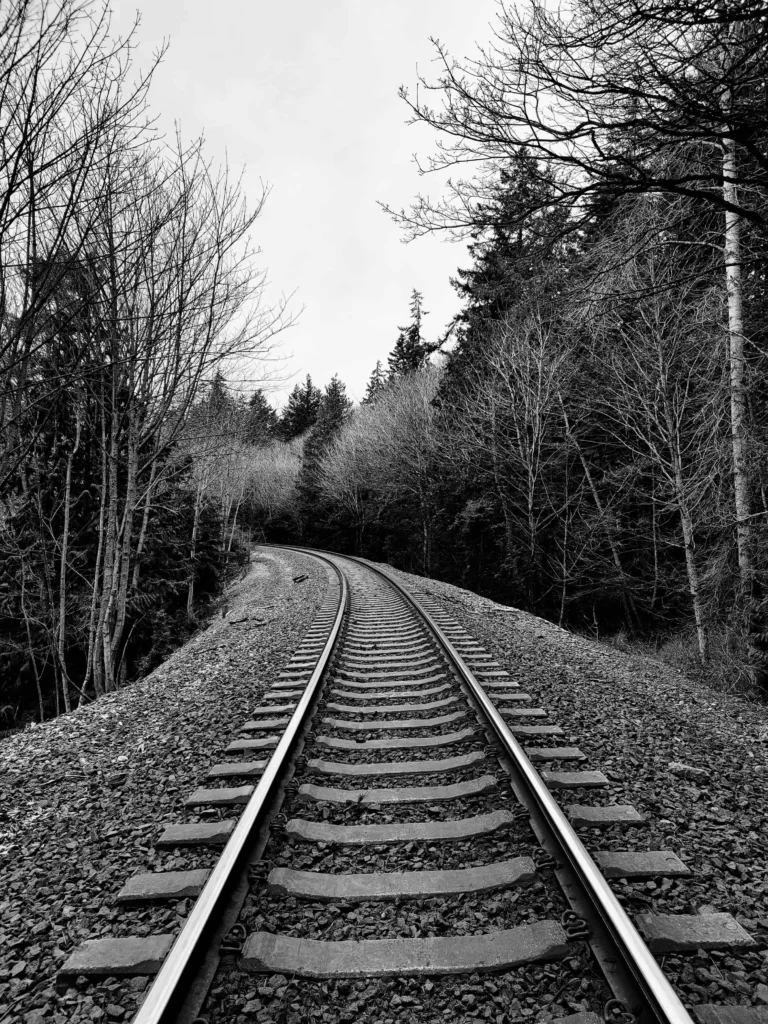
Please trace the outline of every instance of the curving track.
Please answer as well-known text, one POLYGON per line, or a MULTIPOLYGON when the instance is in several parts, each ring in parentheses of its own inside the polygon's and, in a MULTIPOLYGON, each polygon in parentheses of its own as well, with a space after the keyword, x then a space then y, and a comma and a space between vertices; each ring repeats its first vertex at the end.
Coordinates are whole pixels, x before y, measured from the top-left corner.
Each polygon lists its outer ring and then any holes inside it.
MULTIPOLYGON (((158 974, 135 1020, 138 1024, 192 1021, 202 1009, 210 1023, 267 1017, 258 996, 285 989, 282 1019, 334 1019, 333 1000, 345 1002, 338 1019, 387 1020, 388 1005, 412 1006, 417 1020, 479 1018, 503 1021, 595 1011, 609 1021, 651 1020, 688 1024, 691 1018, 604 878, 683 878, 688 870, 670 851, 642 849, 642 819, 630 805, 589 799, 592 791, 610 789, 603 773, 579 769, 584 756, 508 674, 439 607, 420 607, 389 575, 350 558, 313 553, 333 566, 338 581, 279 681, 227 749, 229 760, 206 768, 208 784, 190 796, 189 807, 244 807, 239 818, 168 827, 160 842, 189 846, 226 841, 221 858, 209 876, 134 876, 121 895, 127 901, 168 900, 197 888, 201 895, 174 946, 166 936, 91 942, 75 952, 60 973, 63 984, 76 975, 158 974), (575 833, 581 827, 592 837, 620 835, 628 850, 618 853, 596 840, 591 856, 575 833), (564 813, 551 794, 574 788, 584 799, 564 813), (276 989, 257 979, 266 975, 280 980, 276 989), (303 979, 298 989, 290 991, 289 979, 303 979)), ((649 915, 636 923, 656 951, 749 948, 752 940, 728 914, 669 918, 649 915)), ((745 1007, 697 1007, 702 1024, 758 1024, 762 1011, 745 1007)))

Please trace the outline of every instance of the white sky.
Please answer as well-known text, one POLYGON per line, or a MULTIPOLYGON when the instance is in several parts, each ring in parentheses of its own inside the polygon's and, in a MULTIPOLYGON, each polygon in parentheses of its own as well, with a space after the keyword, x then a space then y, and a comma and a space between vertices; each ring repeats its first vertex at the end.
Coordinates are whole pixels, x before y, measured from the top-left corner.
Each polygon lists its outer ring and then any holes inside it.
MULTIPOLYGON (((291 379, 273 394, 276 401, 308 372, 322 386, 337 371, 353 397, 359 400, 377 359, 385 360, 397 337, 397 325, 407 323, 412 288, 422 290, 429 315, 424 324, 426 336, 436 338, 460 306, 447 278, 468 261, 465 246, 428 237, 403 246, 399 229, 375 204, 380 199, 397 208, 408 205, 417 192, 439 192, 439 180, 419 176, 410 155, 432 153, 435 138, 424 126, 406 126, 407 108, 396 94, 401 83, 415 88, 417 64, 430 78, 434 53, 428 36, 438 37, 460 59, 490 40, 495 0, 217 0, 143 0, 137 64, 166 38, 171 47, 152 85, 151 102, 162 129, 170 132, 176 119, 187 140, 205 131, 208 155, 239 170, 245 164, 245 192, 256 197, 262 180, 273 188, 253 235, 269 273, 268 301, 296 292, 292 307, 304 310, 295 326, 282 336, 282 375, 291 379)), ((113 0, 114 28, 125 32, 142 0, 113 0)))

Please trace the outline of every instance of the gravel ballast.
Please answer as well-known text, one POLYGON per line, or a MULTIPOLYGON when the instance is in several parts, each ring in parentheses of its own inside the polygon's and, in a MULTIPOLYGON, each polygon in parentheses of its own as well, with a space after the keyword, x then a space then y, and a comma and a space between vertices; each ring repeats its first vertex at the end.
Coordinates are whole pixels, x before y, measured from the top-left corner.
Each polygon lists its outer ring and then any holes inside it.
MULTIPOLYGON (((447 615, 511 674, 566 733, 558 742, 578 746, 588 758, 578 768, 604 771, 612 786, 589 793, 589 804, 632 804, 648 821, 644 828, 632 831, 584 829, 578 831, 588 850, 672 850, 691 871, 690 877, 656 881, 611 881, 612 886, 631 917, 649 913, 678 914, 729 912, 758 941, 754 951, 733 953, 699 951, 695 956, 665 955, 664 971, 689 1007, 710 1002, 766 1008, 768 999, 768 707, 740 696, 718 692, 691 681, 675 669, 649 658, 630 655, 563 630, 552 623, 444 583, 414 576, 382 565, 430 611, 447 615)), ((555 793, 562 806, 586 802, 583 791, 555 793)), ((556 761, 541 767, 555 769, 556 761)))
MULTIPOLYGON (((164 850, 154 846, 165 824, 233 818, 237 807, 200 815, 183 801, 205 781, 207 771, 259 705, 302 640, 325 593, 328 578, 323 564, 294 552, 259 550, 247 577, 232 588, 226 618, 217 618, 147 679, 53 722, 0 743, 0 1024, 130 1021, 147 979, 79 984, 57 995, 55 971, 82 939, 177 932, 193 903, 187 899, 159 907, 122 907, 114 901, 125 880, 138 872, 212 867, 219 853, 214 849, 164 850)), ((673 850, 693 873, 685 878, 610 882, 630 915, 730 912, 758 940, 754 951, 664 955, 664 969, 689 1006, 707 1002, 762 1007, 768 997, 768 710, 745 699, 705 690, 666 666, 593 643, 537 618, 451 586, 390 570, 428 609, 448 615, 500 665, 565 732, 551 744, 579 748, 587 757, 582 763, 549 761, 541 768, 603 771, 611 783, 602 790, 556 791, 562 804, 633 804, 647 821, 638 829, 579 830, 588 850, 673 850)), ((297 983, 278 975, 235 982, 224 970, 207 1005, 215 1024, 317 1020, 420 1024, 445 1019, 486 1019, 506 1024, 551 1018, 600 1006, 604 986, 578 943, 563 965, 521 967, 502 976, 297 983)), ((244 911, 250 927, 340 940, 361 936, 461 935, 520 925, 529 911, 558 916, 563 904, 549 871, 524 893, 485 894, 397 905, 324 903, 251 896, 244 911)), ((531 852, 531 833, 517 821, 512 828, 474 842, 412 843, 399 850, 269 842, 273 865, 335 872, 464 868, 531 852)), ((488 809, 498 797, 416 807, 371 809, 293 799, 283 809, 306 818, 349 824, 370 821, 439 819, 488 809)), ((484 743, 482 735, 446 749, 378 751, 384 761, 464 754, 484 743)), ((371 754, 314 748, 313 754, 355 763, 371 754)), ((402 776, 375 785, 422 785, 439 779, 402 776)), ((344 780, 316 775, 312 782, 345 788, 344 780)), ((545 737, 525 742, 549 747, 545 737)))
POLYGON ((113 903, 125 880, 139 871, 211 867, 218 855, 216 850, 162 851, 152 846, 166 823, 202 820, 183 801, 205 778, 206 772, 276 679, 310 625, 328 586, 328 572, 322 563, 297 553, 259 551, 253 558, 247 575, 228 591, 225 611, 147 678, 51 722, 32 728, 0 744, 0 1021, 27 1024, 129 1020, 147 980, 113 981, 55 992, 55 972, 69 954, 84 938, 178 931, 192 903, 188 899, 164 908, 127 909, 113 903), (292 578, 304 574, 309 577, 298 584, 292 578))

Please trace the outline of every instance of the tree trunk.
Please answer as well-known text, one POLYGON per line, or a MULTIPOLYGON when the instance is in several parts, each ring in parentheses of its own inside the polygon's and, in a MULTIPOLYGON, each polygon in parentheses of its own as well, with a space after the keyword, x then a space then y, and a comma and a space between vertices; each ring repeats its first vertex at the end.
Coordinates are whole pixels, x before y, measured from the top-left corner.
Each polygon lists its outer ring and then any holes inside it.
MULTIPOLYGON (((44 708, 41 683, 34 652, 29 617, 27 613, 25 597, 26 589, 26 569, 22 564, 22 571, 20 595, 20 605, 25 624, 26 630, 29 654, 36 683, 39 711, 41 724, 45 719, 44 708)), ((57 694, 57 705, 58 703, 58 692, 57 694)))
POLYGON ((566 455, 565 472, 565 498, 564 511, 563 534, 562 577, 561 595, 558 625, 562 628, 564 619, 567 594, 567 557, 569 534, 570 513, 569 508, 569 466, 570 460, 566 455))
POLYGON ((153 459, 150 470, 150 476, 145 497, 141 526, 136 549, 131 587, 134 592, 138 589, 140 570, 140 562, 146 540, 150 515, 151 503, 152 494, 157 470, 157 461, 153 459))
POLYGON ((651 484, 651 520, 653 552, 653 563, 654 567, 653 586, 651 601, 651 609, 655 610, 657 601, 659 582, 659 554, 656 492, 655 473, 652 469, 651 484))
POLYGON ((708 641, 706 623, 701 598, 698 571, 695 560, 695 546, 692 520, 686 504, 680 496, 678 501, 685 548, 686 566, 697 634, 697 638, 700 660, 704 665, 708 658, 708 641))
POLYGON ((114 603, 118 555, 117 536, 118 492, 118 438, 117 411, 115 407, 115 396, 113 390, 112 417, 108 462, 107 485, 108 498, 105 533, 104 557, 102 579, 101 605, 97 630, 97 649, 101 648, 100 669, 102 674, 104 690, 109 693, 115 687, 111 672, 113 666, 110 635, 110 620, 114 603))
MULTIPOLYGON (((699 576, 695 558, 695 537, 692 517, 688 506, 681 451, 681 441, 669 399, 664 395, 664 412, 669 440, 669 451, 671 463, 674 490, 682 527, 689 589, 696 628, 700 662, 705 665, 708 657, 708 643, 706 623, 701 597, 699 576)), ((666 388, 666 380, 662 384, 666 388)))
MULTIPOLYGON (((736 212, 727 210, 725 214, 725 264, 727 288, 732 456, 737 549, 739 570, 740 594, 746 608, 751 593, 752 577, 751 548, 750 485, 746 446, 747 421, 743 316, 742 310, 743 298, 741 263, 741 218, 736 212)), ((723 144, 723 194, 726 201, 735 205, 738 201, 736 154, 736 142, 727 138, 723 144)))
POLYGON ((199 490, 195 503, 190 552, 190 570, 188 583, 187 604, 187 613, 188 621, 195 622, 194 607, 195 560, 196 554, 196 546, 199 528, 199 521, 202 504, 202 494, 199 490))
POLYGON ((496 413, 494 408, 491 414, 491 453, 494 485, 501 507, 504 520, 505 553, 507 561, 511 564, 514 556, 514 532, 513 519, 509 505, 509 500, 501 476, 496 438, 496 413))
POLYGON ((102 388, 102 410, 101 433, 102 464, 97 553, 95 562, 89 623, 89 634, 86 670, 84 678, 84 689, 87 687, 91 673, 93 674, 94 690, 97 698, 104 693, 102 665, 99 654, 97 611, 101 607, 102 581, 102 566, 104 550, 105 526, 105 505, 107 498, 108 473, 107 466, 105 413, 102 388))
POLYGON ((61 559, 59 581, 58 655, 62 678, 62 689, 65 711, 69 712, 71 708, 69 689, 69 678, 66 666, 66 608, 68 557, 68 547, 70 524, 71 502, 71 483, 72 469, 74 457, 79 448, 81 432, 81 420, 80 411, 78 407, 76 415, 76 433, 74 445, 67 458, 65 481, 64 506, 64 522, 61 546, 61 559))
POLYGON ((229 533, 229 537, 226 549, 226 555, 230 554, 236 528, 237 520, 242 501, 242 494, 241 496, 234 505, 234 512, 232 518, 232 524, 229 533))
POLYGON ((125 501, 120 549, 120 570, 116 580, 115 595, 115 622, 111 634, 111 643, 112 663, 109 674, 117 681, 116 668, 120 655, 122 639, 126 618, 134 515, 137 501, 138 451, 139 439, 135 413, 133 409, 130 414, 128 444, 128 466, 125 501))

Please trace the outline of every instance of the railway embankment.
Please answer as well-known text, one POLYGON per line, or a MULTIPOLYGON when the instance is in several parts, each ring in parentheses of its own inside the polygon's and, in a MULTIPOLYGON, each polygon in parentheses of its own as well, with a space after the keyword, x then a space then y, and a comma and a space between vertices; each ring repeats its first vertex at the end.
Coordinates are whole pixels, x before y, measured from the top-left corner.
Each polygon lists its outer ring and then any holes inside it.
MULTIPOLYGON (((88 937, 120 934, 122 928, 144 935, 157 928, 174 933, 182 925, 185 905, 154 912, 129 917, 113 899, 137 864, 150 861, 165 870, 184 869, 186 862, 152 849, 162 823, 182 816, 184 798, 199 780, 200 770, 231 738, 232 722, 248 716, 256 699, 275 679, 313 617, 328 584, 322 564, 299 553, 258 551, 247 575, 229 590, 225 612, 145 679, 59 718, 0 742, 0 1020, 7 1024, 67 1024, 76 1021, 129 1021, 132 1007, 113 1003, 108 983, 57 995, 55 973, 72 949, 88 937)), ((138 1003, 144 981, 136 979, 138 1003)))
MULTIPOLYGON (((232 589, 228 611, 142 682, 0 745, 0 1020, 34 1024, 129 1020, 147 979, 135 978, 126 997, 125 986, 108 981, 56 991, 56 971, 81 940, 125 934, 177 933, 189 909, 189 901, 127 914, 114 898, 137 866, 168 871, 202 866, 181 852, 164 853, 154 845, 164 823, 185 815, 184 800, 232 736, 233 722, 248 718, 257 698, 277 680, 321 602, 328 581, 321 564, 298 553, 260 550, 247 577, 232 589)), ((664 969, 694 1002, 768 1004, 768 709, 739 697, 707 691, 663 665, 610 650, 525 614, 445 584, 396 572, 396 576, 427 606, 450 613, 566 730, 562 742, 575 742, 649 821, 643 837, 646 850, 672 849, 694 873, 682 886, 669 880, 616 883, 619 897, 633 917, 647 909, 670 914, 728 911, 757 939, 757 947, 746 954, 715 952, 694 957, 666 957, 664 969)), ((412 1019, 411 999, 387 1006, 387 1020, 412 1019)), ((270 1020, 272 995, 260 986, 256 1019, 270 1020)), ((273 998, 282 1005, 284 993, 276 989, 273 998)))

